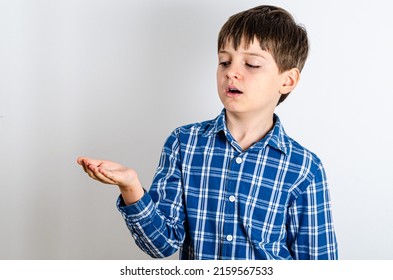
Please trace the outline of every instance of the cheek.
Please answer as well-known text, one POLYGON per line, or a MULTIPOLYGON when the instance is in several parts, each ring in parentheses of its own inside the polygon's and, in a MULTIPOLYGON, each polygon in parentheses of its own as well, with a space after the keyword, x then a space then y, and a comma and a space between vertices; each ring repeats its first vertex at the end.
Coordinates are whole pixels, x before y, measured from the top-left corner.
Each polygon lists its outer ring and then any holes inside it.
POLYGON ((221 75, 217 69, 216 76, 216 80, 217 90, 220 95, 221 90, 219 89, 223 86, 221 86, 222 84, 222 80, 221 75))
POLYGON ((223 71, 222 71, 219 67, 216 72, 216 76, 217 80, 221 80, 224 75, 223 71))
POLYGON ((224 71, 217 70, 216 75, 216 81, 218 86, 219 86, 225 82, 226 81, 226 77, 224 73, 222 72, 224 71))

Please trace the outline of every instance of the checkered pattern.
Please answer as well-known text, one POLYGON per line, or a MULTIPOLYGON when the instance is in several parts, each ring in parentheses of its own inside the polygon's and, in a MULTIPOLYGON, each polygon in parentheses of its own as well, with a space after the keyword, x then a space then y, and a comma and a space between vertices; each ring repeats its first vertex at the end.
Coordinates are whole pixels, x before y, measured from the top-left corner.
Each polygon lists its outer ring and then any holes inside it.
POLYGON ((166 257, 180 249, 180 259, 337 259, 337 243, 332 221, 330 196, 324 170, 318 157, 287 136, 277 116, 272 130, 261 140, 248 149, 243 151, 227 129, 225 122, 225 109, 215 120, 180 127, 169 136, 163 148, 158 168, 151 187, 141 200, 127 207, 119 196, 118 206, 137 245, 144 251, 153 257, 166 257))

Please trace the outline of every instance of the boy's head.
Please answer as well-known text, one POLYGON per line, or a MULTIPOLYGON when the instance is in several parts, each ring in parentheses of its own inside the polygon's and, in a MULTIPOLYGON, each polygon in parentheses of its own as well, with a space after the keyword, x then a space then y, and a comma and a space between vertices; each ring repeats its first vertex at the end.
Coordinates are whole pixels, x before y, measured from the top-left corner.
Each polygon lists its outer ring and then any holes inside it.
MULTIPOLYGON (((302 70, 307 59, 309 46, 306 29, 297 24, 291 14, 282 8, 271 6, 258 6, 231 16, 221 29, 218 38, 218 52, 230 42, 235 50, 238 48, 243 41, 248 47, 255 39, 259 42, 261 49, 271 54, 275 61, 280 72, 283 72, 295 68, 302 70)), ((289 94, 282 94, 277 105, 283 101, 289 94)))

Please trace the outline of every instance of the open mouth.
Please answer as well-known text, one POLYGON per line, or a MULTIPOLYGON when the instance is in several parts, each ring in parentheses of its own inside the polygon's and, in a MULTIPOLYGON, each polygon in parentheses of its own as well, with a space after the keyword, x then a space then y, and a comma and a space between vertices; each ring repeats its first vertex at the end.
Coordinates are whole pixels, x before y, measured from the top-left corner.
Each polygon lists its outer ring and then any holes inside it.
POLYGON ((235 87, 232 86, 227 88, 227 93, 234 94, 240 94, 244 93, 235 87))

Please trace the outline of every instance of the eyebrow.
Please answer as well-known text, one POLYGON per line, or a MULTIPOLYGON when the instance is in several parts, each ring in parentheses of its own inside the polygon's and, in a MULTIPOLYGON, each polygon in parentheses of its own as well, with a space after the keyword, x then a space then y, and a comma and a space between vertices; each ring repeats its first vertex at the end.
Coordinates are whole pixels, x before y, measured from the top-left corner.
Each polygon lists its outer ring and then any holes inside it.
MULTIPOLYGON (((246 52, 248 51, 241 53, 243 54, 253 56, 261 57, 262 58, 266 60, 267 58, 262 54, 254 52, 246 52)), ((232 54, 228 51, 224 50, 220 50, 219 53, 220 54, 232 54)))

